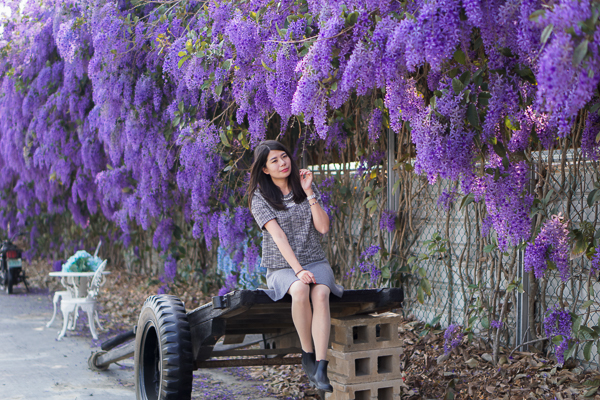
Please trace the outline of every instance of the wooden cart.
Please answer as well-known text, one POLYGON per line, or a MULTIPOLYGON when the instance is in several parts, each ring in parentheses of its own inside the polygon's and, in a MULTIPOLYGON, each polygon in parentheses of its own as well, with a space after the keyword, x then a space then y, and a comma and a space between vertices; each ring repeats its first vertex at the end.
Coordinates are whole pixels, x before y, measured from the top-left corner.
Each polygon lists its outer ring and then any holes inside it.
MULTIPOLYGON (((262 290, 242 290, 214 297, 211 302, 188 312, 177 297, 169 295, 150 296, 145 302, 139 316, 138 325, 131 331, 113 338, 102 345, 102 350, 92 354, 87 363, 94 370, 106 370, 110 364, 132 356, 135 356, 135 372, 136 394, 138 400, 170 399, 191 399, 193 371, 200 368, 239 366, 301 364, 301 356, 287 356, 300 353, 299 347, 279 347, 277 338, 295 331, 291 316, 291 298, 288 294, 281 301, 273 302, 262 290), (261 343, 261 349, 246 349, 249 345, 261 343), (222 336, 229 345, 216 344, 222 336)), ((383 289, 346 290, 342 298, 330 297, 331 316, 337 318, 346 316, 388 311, 402 307, 403 293, 401 288, 387 288, 383 289)))

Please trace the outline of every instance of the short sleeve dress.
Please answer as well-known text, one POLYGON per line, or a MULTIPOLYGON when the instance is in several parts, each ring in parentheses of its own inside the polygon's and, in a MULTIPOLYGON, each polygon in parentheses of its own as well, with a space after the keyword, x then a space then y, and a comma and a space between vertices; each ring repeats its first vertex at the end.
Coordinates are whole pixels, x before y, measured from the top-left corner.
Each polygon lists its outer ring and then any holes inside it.
MULTIPOLYGON (((341 298, 343 294, 343 287, 336 284, 332 269, 327 260, 321 245, 321 235, 314 226, 312 215, 308 198, 298 204, 294 203, 292 191, 283 198, 286 210, 278 210, 270 206, 258 189, 253 193, 251 212, 263 234, 261 265, 267 268, 267 280, 268 290, 264 290, 272 300, 277 301, 284 297, 292 284, 299 279, 295 275, 294 271, 279 250, 271 235, 265 228, 265 224, 275 218, 285 234, 292 249, 301 266, 314 274, 316 282, 328 286, 332 293, 341 298)), ((312 188, 321 207, 323 206, 320 194, 314 182, 312 188)))

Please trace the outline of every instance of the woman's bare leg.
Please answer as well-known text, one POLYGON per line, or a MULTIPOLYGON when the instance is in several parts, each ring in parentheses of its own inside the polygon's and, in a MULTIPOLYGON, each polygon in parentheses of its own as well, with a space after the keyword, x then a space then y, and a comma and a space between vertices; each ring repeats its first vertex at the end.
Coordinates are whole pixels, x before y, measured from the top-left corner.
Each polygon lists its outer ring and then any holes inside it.
POLYGON ((313 317, 311 309, 310 298, 310 286, 300 281, 296 281, 291 286, 288 291, 292 298, 292 318, 300 339, 302 350, 308 353, 312 353, 314 351, 311 336, 311 325, 313 317))
POLYGON ((313 306, 312 325, 312 336, 314 340, 316 360, 325 360, 326 358, 329 339, 331 323, 329 301, 330 290, 326 285, 318 284, 312 287, 310 294, 313 306))

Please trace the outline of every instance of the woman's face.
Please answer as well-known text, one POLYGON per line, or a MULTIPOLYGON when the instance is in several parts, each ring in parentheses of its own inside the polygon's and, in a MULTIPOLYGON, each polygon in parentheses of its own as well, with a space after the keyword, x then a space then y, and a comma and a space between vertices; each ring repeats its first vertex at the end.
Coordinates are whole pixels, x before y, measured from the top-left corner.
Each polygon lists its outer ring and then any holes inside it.
POLYGON ((268 156, 265 167, 263 167, 263 172, 268 175, 269 175, 274 179, 282 179, 286 178, 290 175, 291 171, 291 161, 288 156, 286 152, 281 150, 271 150, 268 156))

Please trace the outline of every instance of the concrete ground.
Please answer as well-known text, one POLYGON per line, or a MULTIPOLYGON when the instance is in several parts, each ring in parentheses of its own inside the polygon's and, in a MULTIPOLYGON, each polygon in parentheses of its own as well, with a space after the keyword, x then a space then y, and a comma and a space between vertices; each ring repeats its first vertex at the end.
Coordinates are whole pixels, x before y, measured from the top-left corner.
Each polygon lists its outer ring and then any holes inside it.
POLYGON ((22 284, 14 288, 14 294, 9 296, 5 291, 0 292, 0 341, 2 350, 0 352, 0 398, 7 400, 29 399, 72 400, 94 397, 109 400, 122 400, 135 398, 133 375, 133 360, 124 360, 120 366, 113 366, 107 371, 101 373, 88 370, 87 360, 92 351, 90 334, 85 335, 80 322, 80 337, 68 334, 60 341, 55 340, 62 323, 62 317, 58 316, 52 327, 47 328, 46 324, 52 316, 52 302, 48 292, 34 289, 27 294, 22 284))
MULTIPOLYGON (((93 397, 105 400, 114 400, 135 399, 134 374, 133 358, 122 361, 103 372, 94 372, 88 368, 87 361, 91 352, 99 349, 99 342, 93 340, 86 326, 80 321, 75 332, 67 331, 67 336, 60 341, 55 340, 62 323, 60 311, 52 327, 47 328, 46 324, 52 316, 52 294, 35 288, 28 294, 22 284, 14 288, 14 294, 9 296, 5 291, 0 292, 0 399, 5 400, 38 399, 53 400, 78 400, 93 397)), ((215 399, 224 400, 275 400, 261 383, 237 375, 234 369, 197 370, 194 374, 194 389, 191 398, 207 400, 215 399)), ((106 340, 107 333, 100 335, 100 340, 106 340)))

